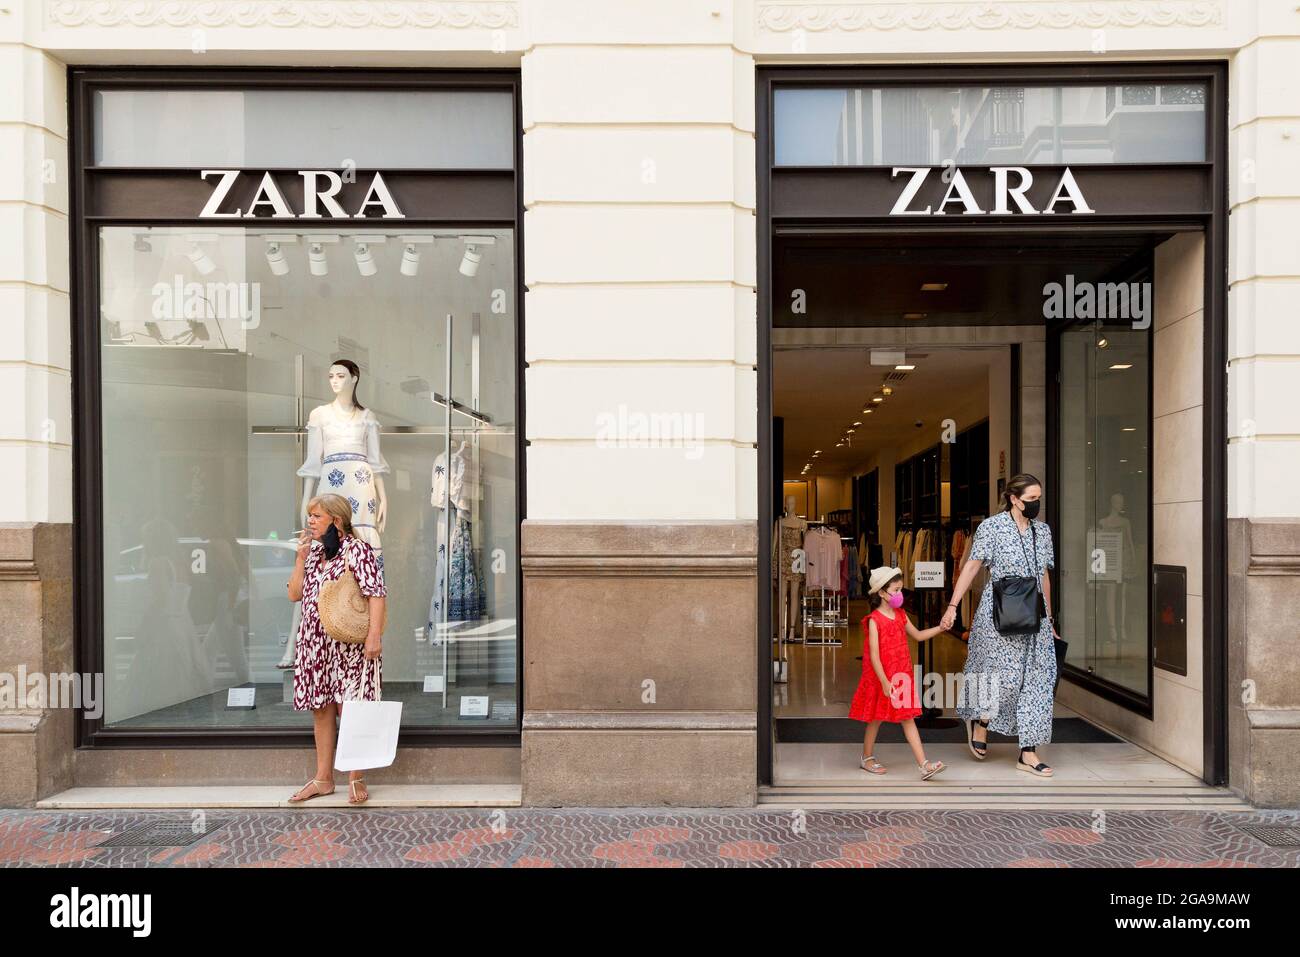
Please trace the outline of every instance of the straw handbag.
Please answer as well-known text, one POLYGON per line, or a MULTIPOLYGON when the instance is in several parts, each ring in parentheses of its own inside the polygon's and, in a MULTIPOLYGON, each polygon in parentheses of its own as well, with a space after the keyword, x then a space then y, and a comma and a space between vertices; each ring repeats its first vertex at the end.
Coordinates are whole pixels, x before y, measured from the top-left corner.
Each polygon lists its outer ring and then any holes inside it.
POLYGON ((318 599, 318 613, 326 634, 331 638, 342 643, 360 644, 365 642, 369 631, 369 601, 360 591, 357 581, 350 568, 346 568, 338 579, 323 582, 318 599))

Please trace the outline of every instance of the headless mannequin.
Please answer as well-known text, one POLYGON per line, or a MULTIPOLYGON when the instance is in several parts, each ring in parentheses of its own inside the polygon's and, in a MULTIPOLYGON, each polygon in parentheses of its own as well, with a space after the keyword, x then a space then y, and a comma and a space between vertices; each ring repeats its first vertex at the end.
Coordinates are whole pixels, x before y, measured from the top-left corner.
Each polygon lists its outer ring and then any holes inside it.
POLYGON ((784 538, 790 534, 789 529, 796 530, 800 549, 807 526, 807 522, 795 515, 795 496, 787 496, 785 500, 785 512, 776 524, 774 540, 779 571, 780 628, 787 641, 794 640, 795 622, 798 617, 800 591, 804 578, 803 573, 806 569, 802 553, 792 559, 799 563, 796 570, 782 543, 784 538))
MULTIPOLYGON (((348 421, 359 416, 361 412, 355 405, 354 396, 357 379, 344 366, 332 365, 328 373, 329 386, 336 396, 331 409, 341 421, 348 421)), ((377 531, 382 534, 386 524, 386 493, 382 477, 376 473, 373 477, 378 503, 375 522, 377 531)), ((317 481, 309 477, 304 479, 300 516, 304 528, 306 524, 307 508, 309 502, 316 492, 317 481)))
POLYGON ((1114 652, 1118 656, 1126 635, 1126 618, 1127 604, 1126 600, 1127 582, 1134 574, 1136 567, 1136 550, 1132 535, 1131 521, 1122 514, 1125 502, 1123 494, 1115 492, 1110 499, 1110 513, 1098 521, 1100 527, 1107 530, 1120 532, 1122 541, 1122 576, 1120 582, 1104 582, 1107 595, 1107 606, 1109 621, 1109 644, 1114 646, 1114 652))

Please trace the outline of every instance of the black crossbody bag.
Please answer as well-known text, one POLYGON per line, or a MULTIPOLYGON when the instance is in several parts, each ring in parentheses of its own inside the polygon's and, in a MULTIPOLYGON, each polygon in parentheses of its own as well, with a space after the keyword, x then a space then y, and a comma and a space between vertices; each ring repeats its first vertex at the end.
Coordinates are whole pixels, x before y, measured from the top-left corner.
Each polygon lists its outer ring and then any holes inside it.
MULTIPOLYGON (((995 628, 1001 635, 1028 636, 1037 634, 1042 619, 1045 615, 1045 605, 1041 590, 1041 569, 1036 576, 1009 576, 994 581, 992 615, 995 628)), ((1031 520, 1031 532, 1037 557, 1036 528, 1031 520)), ((1027 563, 1031 568, 1036 567, 1036 562, 1030 562, 1029 555, 1025 552, 1027 563)), ((1023 537, 1017 532, 1023 551, 1023 537)))

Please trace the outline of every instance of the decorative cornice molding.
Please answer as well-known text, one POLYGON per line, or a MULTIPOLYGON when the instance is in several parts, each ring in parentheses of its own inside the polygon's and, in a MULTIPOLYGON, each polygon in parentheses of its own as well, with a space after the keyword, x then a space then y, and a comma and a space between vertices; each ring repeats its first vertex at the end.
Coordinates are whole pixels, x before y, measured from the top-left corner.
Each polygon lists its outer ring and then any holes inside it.
POLYGON ((519 27, 518 3, 513 0, 347 0, 46 0, 48 22, 59 27, 285 28, 302 27, 386 28, 505 29, 519 27))
POLYGON ((1057 0, 1008 0, 1004 2, 924 2, 867 2, 807 3, 794 0, 774 0, 756 5, 756 21, 759 31, 781 33, 799 30, 807 32, 845 32, 903 30, 1022 29, 1097 29, 1109 27, 1219 27, 1224 21, 1224 0, 1091 0, 1087 2, 1061 2, 1057 0))

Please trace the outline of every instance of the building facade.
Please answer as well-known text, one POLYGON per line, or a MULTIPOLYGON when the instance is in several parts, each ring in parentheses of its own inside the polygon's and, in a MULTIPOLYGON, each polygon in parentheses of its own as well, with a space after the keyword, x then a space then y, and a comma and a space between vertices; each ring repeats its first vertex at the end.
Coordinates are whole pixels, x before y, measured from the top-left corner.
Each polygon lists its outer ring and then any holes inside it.
MULTIPOLYGON (((1299 338, 1291 304, 1300 282, 1300 11, 1281 0, 577 2, 573 0, 276 0, 20 0, 0 6, 0 296, 4 321, 0 591, 11 611, 0 628, 0 671, 10 675, 103 675, 97 708, 18 696, 0 702, 0 805, 26 805, 73 786, 299 783, 311 731, 285 708, 285 662, 297 618, 279 591, 303 495, 330 488, 348 496, 381 546, 395 609, 385 644, 385 676, 408 702, 401 751, 378 781, 521 785, 525 805, 749 805, 772 776, 772 629, 782 613, 771 553, 785 485, 773 406, 775 352, 830 341, 865 349, 896 344, 866 333, 807 339, 787 313, 803 244, 904 240, 895 212, 962 210, 962 224, 907 222, 907 242, 1010 243, 1026 212, 1066 246, 1094 242, 1154 287, 1154 326, 1140 340, 1148 389, 1135 392, 1147 464, 1135 577, 1177 568, 1178 661, 1157 646, 1155 588, 1141 590, 1141 665, 1131 685, 1073 658, 1058 695, 1074 709, 1193 775, 1266 806, 1300 805, 1300 668, 1292 655, 1300 613, 1299 338), (944 131, 876 93, 954 90, 953 123, 972 150, 963 90, 1024 89, 1056 98, 1042 153, 1002 160, 996 128, 973 159, 945 154, 944 131), (332 421, 329 369, 353 359, 372 426, 332 421), (814 103, 782 111, 804 89, 866 99, 816 128, 814 103), (1008 201, 994 170, 1032 167, 1040 180, 1008 201), (893 125, 920 138, 898 154, 876 149, 893 125), (1095 88, 1103 118, 1060 119, 1095 88), (969 173, 969 199, 942 170, 955 164, 969 173), (909 206, 896 168, 919 171, 909 206)), ((934 349, 997 345, 1008 358, 989 394, 982 495, 1020 469, 1045 475, 1054 528, 1070 530, 1091 453, 1068 437, 1073 342, 1025 323, 978 335, 939 330, 907 340, 934 349)), ((874 466, 898 500, 912 451, 902 445, 874 466)), ((1032 115, 1033 93, 1010 100, 1012 116, 1032 115)))

